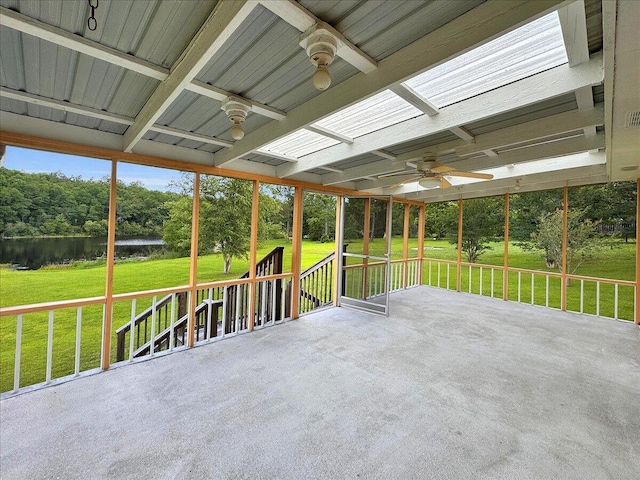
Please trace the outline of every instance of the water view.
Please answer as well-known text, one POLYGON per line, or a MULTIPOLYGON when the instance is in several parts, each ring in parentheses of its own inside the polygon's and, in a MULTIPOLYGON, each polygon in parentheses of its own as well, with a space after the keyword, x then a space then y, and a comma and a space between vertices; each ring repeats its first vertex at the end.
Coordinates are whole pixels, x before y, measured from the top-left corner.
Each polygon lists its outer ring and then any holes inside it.
MULTIPOLYGON (((44 238, 25 238, 7 239, 0 241, 0 264, 8 264, 17 269, 30 269, 34 270, 49 264, 64 264, 74 261, 87 261, 106 257, 106 237, 46 237, 44 238)), ((119 237, 115 243, 116 257, 120 258, 139 257, 145 257, 164 248, 164 243, 161 238, 153 237, 119 237)))

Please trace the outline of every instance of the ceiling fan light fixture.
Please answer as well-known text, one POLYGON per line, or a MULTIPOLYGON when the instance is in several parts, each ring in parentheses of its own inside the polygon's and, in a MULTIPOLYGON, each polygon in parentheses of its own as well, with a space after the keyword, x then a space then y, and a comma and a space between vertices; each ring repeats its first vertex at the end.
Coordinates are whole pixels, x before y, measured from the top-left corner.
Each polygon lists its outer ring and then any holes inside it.
POLYGON ((251 107, 247 103, 236 97, 229 96, 222 103, 221 109, 225 112, 229 119, 233 124, 231 131, 231 135, 234 140, 241 140, 244 136, 244 131, 241 125, 241 123, 245 121, 247 115, 251 107))
POLYGON ((424 178, 418 181, 419 185, 423 187, 424 188, 435 188, 440 186, 441 182, 440 178, 434 177, 430 177, 428 178, 424 178))
POLYGON ((325 28, 323 23, 319 22, 304 33, 300 38, 300 44, 305 50, 312 64, 317 67, 313 77, 313 85, 319 90, 325 90, 331 85, 331 78, 330 73, 327 67, 332 63, 335 57, 338 46, 339 40, 325 28))

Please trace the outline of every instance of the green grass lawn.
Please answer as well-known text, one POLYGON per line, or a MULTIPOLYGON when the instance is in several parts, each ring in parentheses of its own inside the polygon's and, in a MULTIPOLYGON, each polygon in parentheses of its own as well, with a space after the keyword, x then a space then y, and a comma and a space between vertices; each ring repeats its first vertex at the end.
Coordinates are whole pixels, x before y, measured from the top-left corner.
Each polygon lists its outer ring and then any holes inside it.
MULTIPOLYGON (((104 265, 46 268, 35 271, 12 271, 0 268, 0 307, 99 296, 104 294, 106 269, 104 265)), ((189 258, 140 261, 128 261, 117 263, 114 268, 114 293, 142 291, 188 284, 189 258)), ((21 387, 45 381, 47 344, 48 313, 24 314, 22 336, 21 387)), ((76 332, 76 309, 56 310, 54 323, 52 379, 68 375, 74 372, 76 332)), ((621 244, 620 248, 600 252, 600 257, 582 265, 576 273, 587 276, 633 280, 635 276, 635 244, 621 244)), ((102 306, 90 306, 82 311, 80 371, 99 367, 102 323, 102 306)), ((0 392, 13 389, 13 378, 16 326, 16 317, 1 317, 0 322, 0 392)), ((201 256, 198 261, 198 282, 205 282, 239 277, 248 270, 248 260, 234 259, 230 273, 224 275, 221 255, 201 256)), ((545 294, 545 275, 535 275, 533 304, 560 307, 560 279, 549 279, 549 298, 545 294)), ((548 270, 540 256, 510 244, 510 266, 535 270, 548 270)), ((334 244, 306 241, 302 242, 302 270, 309 267, 333 251, 334 244)), ((425 240, 425 258, 456 260, 456 247, 446 241, 425 240)), ((618 309, 620 318, 633 319, 633 287, 620 287, 618 309)), ((603 284, 600 288, 600 315, 613 317, 613 286, 603 284)), ((114 302, 113 331, 130 319, 131 301, 114 302)), ((480 259, 480 263, 501 266, 503 261, 503 244, 496 243, 480 259)), ((596 314, 596 284, 585 282, 583 311, 596 314)), ((568 310, 580 310, 580 281, 573 281, 568 288, 568 310)), ((520 300, 529 303, 531 299, 531 275, 522 274, 520 300)), ((391 238, 391 259, 402 258, 402 238, 391 238)), ((258 260, 284 242, 275 240, 260 245, 258 260)), ((494 296, 502 299, 502 271, 494 271, 494 296)), ((509 278, 509 299, 517 301, 517 274, 512 272, 509 278)), ((489 296, 491 288, 491 275, 489 269, 483 269, 482 294, 489 296)), ((480 293, 479 267, 472 267, 471 292, 480 293)), ((371 255, 381 255, 384 251, 384 239, 375 239, 371 245, 371 255)), ((291 244, 285 242, 284 271, 291 271, 291 244)), ((462 291, 469 291, 469 268, 463 267, 461 271, 462 291)), ((456 267, 452 265, 449 271, 449 288, 456 289, 456 267)), ((348 242, 350 252, 362 252, 362 240, 348 242)), ((151 304, 151 298, 138 300, 136 311, 140 312, 151 304)), ((417 257, 417 239, 410 239, 410 257, 417 257)), ((437 284, 437 267, 435 261, 431 267, 431 285, 437 284)), ((440 286, 445 288, 447 273, 443 264, 440 271, 440 286)), ((425 261, 423 272, 424 283, 429 283, 429 267, 425 261)), ((112 337, 112 358, 115 362, 115 333, 112 337)))

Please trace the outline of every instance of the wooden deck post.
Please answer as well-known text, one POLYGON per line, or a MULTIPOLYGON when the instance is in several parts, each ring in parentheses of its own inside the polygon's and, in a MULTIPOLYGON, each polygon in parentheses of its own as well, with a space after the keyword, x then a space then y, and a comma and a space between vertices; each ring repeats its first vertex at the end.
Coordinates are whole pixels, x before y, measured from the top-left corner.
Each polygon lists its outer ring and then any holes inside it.
POLYGON ((410 205, 405 203, 404 208, 404 214, 403 237, 403 287, 405 290, 408 286, 408 257, 409 251, 408 247, 409 239, 410 215, 410 205))
MULTIPOLYGON (((457 261, 456 268, 457 272, 456 289, 459 293, 461 290, 461 272, 462 250, 463 224, 463 201, 461 197, 458 201, 458 225, 457 248, 457 261)), ((471 279, 468 280, 471 281, 471 279)))
POLYGON ((562 242, 562 252, 561 277, 562 281, 561 290, 561 310, 566 312, 567 282, 567 259, 568 237, 568 186, 565 185, 563 192, 563 219, 562 242))
MULTIPOLYGON (((369 255, 369 247, 371 232, 370 228, 371 224, 371 198, 364 198, 363 231, 363 247, 362 255, 369 255)), ((363 259, 362 294, 362 298, 366 300, 367 296, 368 272, 368 259, 363 259)))
POLYGON ((635 323, 640 325, 640 176, 637 180, 637 194, 636 217, 636 277, 635 314, 635 323))
POLYGON ((190 282, 189 311, 187 325, 187 345, 192 348, 194 344, 197 287, 197 274, 198 252, 199 228, 200 192, 200 174, 196 172, 194 178, 192 213, 191 246, 190 259, 190 282))
POLYGON ((250 242, 249 265, 249 274, 248 317, 248 327, 250 331, 254 329, 255 324, 256 276, 257 246, 258 240, 259 206, 259 194, 260 184, 258 180, 253 180, 253 187, 251 222, 250 242))
POLYGON ((335 249, 333 275, 332 281, 334 285, 332 302, 334 307, 337 307, 339 303, 339 299, 342 294, 341 288, 337 288, 341 285, 341 274, 339 266, 339 260, 343 247, 340 242, 341 234, 340 236, 342 209, 342 196, 336 196, 336 218, 335 237, 334 241, 335 249))
POLYGON ((504 212, 505 217, 504 224, 504 245, 503 268, 503 300, 508 300, 508 264, 509 256, 508 249, 509 243, 509 226, 510 204, 510 195, 507 191, 505 194, 505 208, 504 212))
POLYGON ((424 248, 425 225, 426 205, 422 204, 419 208, 418 235, 418 276, 417 281, 418 285, 422 285, 423 277, 424 248))
POLYGON ((116 213, 117 187, 117 160, 112 160, 111 170, 108 218, 107 255, 106 275, 105 298, 102 339, 102 349, 101 367, 104 371, 109 368, 110 364, 111 337, 113 308, 113 282, 115 247, 116 213))
POLYGON ((300 296, 301 249, 302 229, 303 199, 303 188, 296 186, 294 195, 293 216, 292 241, 292 273, 291 304, 291 318, 296 320, 299 316, 300 296))

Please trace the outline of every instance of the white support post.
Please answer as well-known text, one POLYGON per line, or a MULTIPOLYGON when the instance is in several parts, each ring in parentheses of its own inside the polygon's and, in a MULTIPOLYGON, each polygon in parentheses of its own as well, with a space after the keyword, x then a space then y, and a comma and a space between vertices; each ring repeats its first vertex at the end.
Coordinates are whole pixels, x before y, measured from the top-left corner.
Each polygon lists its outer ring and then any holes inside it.
POLYGON ((81 340, 82 326, 82 306, 77 307, 76 318, 76 332, 75 345, 74 368, 74 376, 78 376, 80 371, 81 340))

